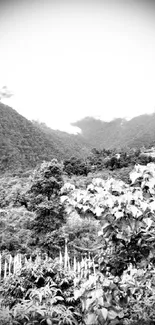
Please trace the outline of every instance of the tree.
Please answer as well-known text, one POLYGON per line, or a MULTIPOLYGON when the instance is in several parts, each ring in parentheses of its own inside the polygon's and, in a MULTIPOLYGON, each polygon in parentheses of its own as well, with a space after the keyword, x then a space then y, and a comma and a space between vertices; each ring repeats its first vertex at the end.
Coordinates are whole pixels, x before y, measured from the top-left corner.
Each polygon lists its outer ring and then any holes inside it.
POLYGON ((69 175, 83 175, 87 176, 87 175, 90 171, 90 166, 88 162, 84 160, 73 156, 69 159, 64 160, 64 171, 69 175))
POLYGON ((35 170, 32 181, 32 185, 30 191, 34 197, 40 196, 41 200, 48 199, 49 202, 50 200, 52 195, 56 195, 60 192, 59 191, 63 184, 62 171, 62 165, 55 159, 54 159, 50 162, 44 162, 35 170))
POLYGON ((52 237, 52 231, 58 231, 60 227, 64 224, 65 220, 65 213, 64 208, 60 201, 60 190, 63 184, 62 171, 62 166, 55 158, 50 162, 43 162, 40 167, 35 170, 32 181, 32 185, 29 192, 29 209, 36 212, 36 217, 33 226, 34 235, 36 239, 36 244, 41 247, 45 247, 49 250, 51 245, 46 245, 46 236, 49 235, 52 237))

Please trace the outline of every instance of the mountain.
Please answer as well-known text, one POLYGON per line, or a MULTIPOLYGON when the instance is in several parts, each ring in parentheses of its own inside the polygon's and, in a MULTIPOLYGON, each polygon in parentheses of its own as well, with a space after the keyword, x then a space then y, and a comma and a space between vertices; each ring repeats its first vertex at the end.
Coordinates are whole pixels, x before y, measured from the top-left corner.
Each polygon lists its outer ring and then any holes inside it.
POLYGON ((0 103, 0 172, 13 171, 23 171, 27 169, 31 169, 44 160, 49 160, 56 157, 56 158, 61 159, 70 157, 74 155, 77 156, 87 156, 90 150, 89 146, 81 135, 71 135, 67 133, 59 131, 55 131, 43 126, 36 123, 33 123, 22 116, 9 106, 0 103))
POLYGON ((33 125, 37 128, 41 130, 47 137, 56 143, 59 148, 60 152, 60 158, 69 158, 72 156, 82 157, 86 157, 89 154, 92 147, 89 143, 82 135, 78 134, 79 135, 71 134, 58 130, 54 130, 49 127, 44 123, 40 123, 36 121, 33 121, 33 125))
POLYGON ((9 106, 0 103, 0 173, 13 171, 18 172, 33 168, 44 160, 51 160, 52 158, 63 159, 73 156, 81 157, 83 158, 88 156, 92 148, 102 149, 105 148, 107 149, 129 147, 144 147, 155 146, 155 114, 137 116, 129 121, 119 118, 113 120, 109 122, 105 122, 91 117, 87 117, 73 124, 81 129, 81 134, 75 135, 57 130, 53 130, 45 125, 44 123, 32 122, 22 116, 9 106))
POLYGON ((83 137, 93 146, 97 148, 110 148, 133 147, 154 146, 155 144, 155 113, 148 115, 147 114, 135 117, 128 121, 124 119, 118 118, 113 120, 109 122, 105 122, 91 117, 87 117, 72 124, 77 126, 81 129, 83 137))

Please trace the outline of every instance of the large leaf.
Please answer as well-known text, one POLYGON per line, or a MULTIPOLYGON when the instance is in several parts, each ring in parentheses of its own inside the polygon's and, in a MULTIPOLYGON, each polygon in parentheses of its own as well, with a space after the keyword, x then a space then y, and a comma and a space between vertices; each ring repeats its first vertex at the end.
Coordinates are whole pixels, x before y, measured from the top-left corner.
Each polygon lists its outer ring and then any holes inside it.
POLYGON ((109 310, 108 313, 108 318, 109 320, 113 320, 113 319, 117 318, 118 314, 118 313, 113 310, 109 310))
POLYGON ((90 313, 86 316, 85 320, 85 324, 88 325, 96 325, 97 323, 97 315, 94 313, 90 313))
POLYGON ((108 314, 108 310, 105 308, 101 308, 100 311, 105 321, 107 318, 108 314))

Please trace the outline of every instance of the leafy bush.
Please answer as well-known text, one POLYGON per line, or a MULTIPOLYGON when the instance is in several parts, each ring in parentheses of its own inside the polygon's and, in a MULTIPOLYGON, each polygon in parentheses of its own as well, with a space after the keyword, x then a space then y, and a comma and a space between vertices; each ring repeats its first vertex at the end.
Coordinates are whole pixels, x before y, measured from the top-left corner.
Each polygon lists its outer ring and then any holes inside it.
POLYGON ((45 324, 49 325, 53 324, 66 325, 73 324, 77 325, 81 320, 79 299, 74 300, 73 281, 73 274, 69 273, 61 268, 58 262, 50 260, 34 264, 31 264, 27 267, 23 268, 19 274, 13 276, 1 285, 1 295, 2 295, 0 320, 6 325, 9 320, 11 324, 45 324), (6 322, 4 322, 4 318, 3 316, 8 310, 8 313, 6 322))
POLYGON ((63 184, 62 164, 58 163, 54 158, 51 162, 45 162, 36 168, 29 178, 23 180, 18 178, 9 179, 8 186, 4 179, 1 185, 2 187, 0 203, 3 202, 4 208, 0 210, 1 221, 0 228, 0 249, 9 251, 13 253, 16 251, 27 253, 37 248, 42 246, 42 249, 48 250, 52 249, 50 243, 46 244, 46 234, 50 234, 54 231, 58 231, 60 227, 64 224, 66 215, 65 214, 64 209, 60 201, 60 190, 63 184))
POLYGON ((72 157, 69 159, 65 159, 63 163, 64 163, 64 170, 67 174, 71 176, 72 175, 83 175, 87 176, 87 174, 91 171, 89 163, 86 161, 76 157, 72 157))
POLYGON ((155 165, 151 163, 146 166, 137 165, 130 174, 131 185, 112 179, 105 180, 101 179, 93 179, 92 183, 88 185, 86 189, 70 188, 69 194, 61 198, 66 203, 66 208, 70 213, 77 212, 82 216, 92 213, 93 217, 100 221, 101 228, 99 232, 99 243, 103 238, 103 249, 98 251, 95 260, 100 271, 99 276, 103 276, 101 283, 97 278, 97 285, 102 292, 101 298, 105 292, 103 284, 107 276, 109 293, 115 288, 120 298, 116 301, 110 300, 110 306, 105 307, 107 295, 102 305, 98 305, 98 301, 99 297, 95 300, 96 291, 91 294, 92 300, 92 304, 88 296, 92 290, 88 280, 88 289, 83 283, 79 295, 81 298, 86 295, 90 309, 84 302, 85 321, 87 325, 104 323, 105 324, 127 324, 139 322, 149 322, 154 321, 154 281, 149 269, 154 270, 155 258, 155 206, 154 202, 155 194, 155 165), (117 312, 111 314, 108 308, 112 308, 113 302, 117 312), (118 314, 121 311, 121 320, 118 314), (120 309, 123 305, 123 313, 120 309), (99 319, 102 315, 102 320, 99 319))
POLYGON ((35 216, 33 212, 27 211, 25 208, 22 207, 18 208, 11 208, 0 210, 0 249, 1 251, 5 250, 9 251, 13 254, 17 251, 19 251, 25 253, 29 251, 30 253, 32 250, 31 244, 32 230, 32 225, 34 221, 35 216))

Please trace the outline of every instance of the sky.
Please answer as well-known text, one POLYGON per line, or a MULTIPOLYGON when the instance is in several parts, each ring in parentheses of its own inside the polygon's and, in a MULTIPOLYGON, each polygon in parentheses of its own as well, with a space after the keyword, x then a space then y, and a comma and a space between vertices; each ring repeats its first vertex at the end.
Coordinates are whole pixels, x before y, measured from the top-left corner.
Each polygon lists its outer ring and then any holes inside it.
POLYGON ((144 1, 140 0, 69 0, 1 0, 0 5, 0 87, 6 86, 15 94, 11 98, 3 99, 4 103, 12 107, 28 119, 38 120, 53 128, 76 133, 77 129, 70 124, 87 116, 92 116, 107 121, 119 117, 131 118, 138 115, 155 112, 155 1, 148 0, 144 1))

